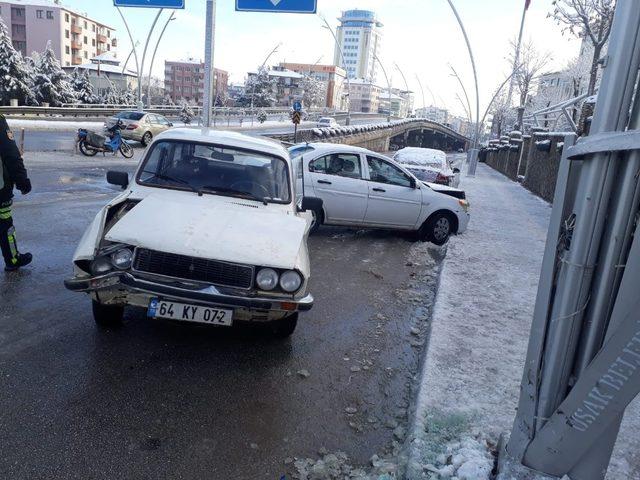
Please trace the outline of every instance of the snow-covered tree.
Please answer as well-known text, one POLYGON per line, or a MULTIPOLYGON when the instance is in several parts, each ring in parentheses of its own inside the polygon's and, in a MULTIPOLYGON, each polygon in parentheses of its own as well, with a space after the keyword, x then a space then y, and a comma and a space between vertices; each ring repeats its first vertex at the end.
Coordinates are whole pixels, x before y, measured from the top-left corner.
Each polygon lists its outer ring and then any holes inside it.
POLYGON ((316 79, 309 75, 305 75, 301 85, 304 90, 303 99, 303 103, 307 108, 322 107, 326 105, 326 84, 323 82, 316 79))
MULTIPOLYGON (((551 60, 551 56, 547 53, 540 53, 530 40, 520 47, 518 64, 514 76, 514 81, 519 93, 518 113, 516 123, 518 128, 522 129, 524 112, 531 99, 532 94, 539 76, 543 73, 551 60)), ((514 41, 513 48, 515 58, 516 46, 514 41)), ((509 60, 513 62, 514 58, 509 60)))
POLYGON ((563 27, 563 31, 583 39, 593 50, 589 72, 589 81, 587 92, 590 96, 594 94, 598 75, 598 64, 603 50, 609 38, 615 7, 615 0, 553 0, 554 10, 548 15, 553 18, 563 27))
POLYGON ((101 103, 109 105, 115 105, 120 104, 121 93, 111 81, 107 90, 106 90, 101 99, 101 103))
POLYGON ((250 76, 245 85, 245 93, 239 100, 240 106, 249 106, 253 103, 254 107, 270 107, 275 105, 276 101, 275 95, 276 89, 276 81, 269 76, 269 72, 267 68, 263 66, 259 68, 257 75, 250 76))
POLYGON ((65 103, 72 103, 76 100, 75 93, 69 81, 69 77, 62 69, 51 47, 50 43, 48 43, 37 64, 33 87, 36 97, 39 102, 46 102, 53 106, 59 106, 65 103))
POLYGON ((92 104, 97 103, 98 99, 94 93, 93 86, 90 81, 88 70, 84 69, 81 71, 76 67, 71 74, 71 83, 77 99, 80 103, 87 104, 92 104))
POLYGON ((187 125, 189 125, 195 116, 195 115, 191 107, 187 102, 183 100, 181 103, 182 108, 181 109, 179 116, 180 120, 187 125))
POLYGON ((0 18, 0 104, 8 104, 11 99, 16 99, 23 104, 37 104, 31 89, 31 78, 29 67, 25 62, 21 54, 15 50, 8 34, 6 26, 0 18))
POLYGON ((118 103, 125 105, 132 105, 136 104, 137 100, 137 93, 132 90, 132 89, 128 87, 124 90, 120 91, 118 103))
POLYGON ((265 110, 264 109, 260 109, 257 114, 257 118, 258 122, 262 124, 263 123, 267 120, 268 116, 265 110))

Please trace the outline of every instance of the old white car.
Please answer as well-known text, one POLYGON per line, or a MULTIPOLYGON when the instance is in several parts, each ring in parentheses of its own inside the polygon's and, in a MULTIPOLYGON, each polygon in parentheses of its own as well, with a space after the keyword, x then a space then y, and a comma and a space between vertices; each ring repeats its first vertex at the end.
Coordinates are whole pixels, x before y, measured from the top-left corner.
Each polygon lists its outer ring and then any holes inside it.
POLYGON ((322 199, 322 207, 313 211, 312 232, 322 224, 407 230, 417 232, 419 238, 440 245, 446 243, 451 235, 463 233, 466 229, 469 221, 469 205, 463 190, 421 181, 407 169, 387 157, 363 148, 346 145, 326 143, 310 143, 292 146, 289 150, 296 169, 299 186, 299 193, 322 199))
POLYGON ((297 326, 298 312, 309 310, 314 300, 307 290, 310 273, 307 242, 310 220, 301 210, 321 208, 321 200, 306 197, 297 203, 290 159, 287 150, 273 142, 233 133, 209 130, 172 129, 157 136, 150 145, 131 180, 123 172, 108 172, 108 182, 120 186, 125 190, 99 212, 81 239, 73 258, 74 276, 64 282, 68 289, 88 293, 92 299, 94 320, 102 326, 121 323, 125 306, 145 307, 149 317, 226 326, 241 322, 269 322, 277 336, 289 336, 297 326))

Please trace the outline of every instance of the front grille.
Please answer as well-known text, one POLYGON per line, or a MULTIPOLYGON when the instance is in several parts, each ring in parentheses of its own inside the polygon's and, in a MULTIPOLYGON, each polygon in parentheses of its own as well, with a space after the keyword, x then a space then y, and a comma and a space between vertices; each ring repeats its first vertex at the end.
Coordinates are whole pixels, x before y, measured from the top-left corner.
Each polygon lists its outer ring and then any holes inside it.
POLYGON ((162 252, 140 248, 136 250, 133 267, 137 271, 184 279, 209 283, 214 285, 235 287, 245 289, 251 288, 253 281, 253 267, 228 263, 219 261, 162 252))

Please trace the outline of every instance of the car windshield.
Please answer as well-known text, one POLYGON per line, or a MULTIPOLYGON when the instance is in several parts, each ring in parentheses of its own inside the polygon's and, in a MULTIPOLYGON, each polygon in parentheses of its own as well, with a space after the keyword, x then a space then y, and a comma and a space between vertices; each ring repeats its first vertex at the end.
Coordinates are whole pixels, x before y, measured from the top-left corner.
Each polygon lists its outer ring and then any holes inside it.
POLYGON ((434 180, 437 174, 430 170, 414 168, 407 168, 415 177, 421 181, 425 181, 430 182, 434 180))
POLYGON ((120 119, 129 120, 139 120, 146 114, 142 112, 130 112, 126 111, 128 112, 122 112, 118 113, 115 117, 120 119))
POLYGON ((313 151, 315 149, 314 148, 308 145, 298 145, 290 147, 289 146, 288 152, 289 150, 290 157, 293 159, 298 157, 307 152, 313 151))
POLYGON ((235 196, 273 203, 289 203, 291 197, 288 166, 284 159, 252 151, 246 151, 222 146, 190 142, 165 140, 156 142, 142 165, 137 179, 140 184, 157 187, 166 187, 227 196, 235 196))

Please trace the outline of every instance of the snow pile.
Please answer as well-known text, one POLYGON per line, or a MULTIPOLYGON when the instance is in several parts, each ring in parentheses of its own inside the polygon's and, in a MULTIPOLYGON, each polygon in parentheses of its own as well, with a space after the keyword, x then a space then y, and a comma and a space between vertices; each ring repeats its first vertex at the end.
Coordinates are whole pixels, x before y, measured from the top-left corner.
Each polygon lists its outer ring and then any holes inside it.
POLYGON ((297 472, 293 477, 299 480, 395 480, 399 478, 398 473, 398 464, 390 457, 386 458, 382 458, 375 454, 371 459, 371 464, 369 470, 362 468, 355 468, 350 465, 348 456, 342 452, 332 453, 320 452, 325 454, 318 460, 308 459, 297 459, 293 462, 297 472))
POLYGON ((490 480, 495 461, 495 457, 490 451, 491 445, 485 438, 478 434, 477 436, 468 436, 464 437, 459 441, 453 441, 445 445, 445 452, 438 456, 436 465, 429 465, 424 469, 427 471, 426 478, 449 478, 453 480, 490 480))

